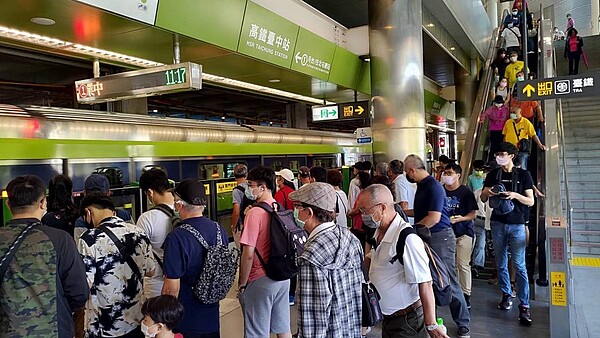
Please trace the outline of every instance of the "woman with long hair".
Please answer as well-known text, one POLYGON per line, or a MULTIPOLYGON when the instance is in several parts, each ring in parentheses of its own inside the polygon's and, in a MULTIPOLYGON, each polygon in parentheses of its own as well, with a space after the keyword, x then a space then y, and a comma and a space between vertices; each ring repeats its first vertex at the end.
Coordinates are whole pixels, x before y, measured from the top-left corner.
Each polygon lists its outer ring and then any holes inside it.
POLYGON ((568 30, 566 41, 565 44, 564 56, 566 60, 568 57, 568 75, 577 75, 578 73, 580 59, 583 52, 583 37, 578 36, 578 32, 574 27, 568 30))
POLYGON ((42 217, 42 224, 66 231, 73 236, 75 222, 79 215, 78 209, 73 202, 72 197, 73 183, 71 179, 64 175, 58 175, 51 179, 48 186, 47 207, 47 214, 42 217))

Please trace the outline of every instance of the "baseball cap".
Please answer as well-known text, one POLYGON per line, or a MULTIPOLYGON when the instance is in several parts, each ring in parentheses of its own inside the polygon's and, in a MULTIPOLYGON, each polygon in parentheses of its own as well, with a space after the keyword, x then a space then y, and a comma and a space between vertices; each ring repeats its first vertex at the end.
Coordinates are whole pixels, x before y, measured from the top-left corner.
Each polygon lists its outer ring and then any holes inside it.
POLYGON ((110 189, 110 184, 106 176, 98 174, 93 174, 88 176, 84 184, 84 188, 86 192, 97 192, 108 193, 110 189))
POLYGON ((317 182, 305 185, 299 189, 289 194, 289 198, 294 201, 304 203, 310 205, 329 211, 335 211, 336 207, 337 194, 330 184, 322 182, 317 182))
POLYGON ((293 172, 289 169, 285 168, 287 169, 283 169, 280 171, 275 172, 276 176, 280 176, 284 179, 290 182, 293 182, 294 180, 294 176, 293 172))
POLYGON ((308 177, 310 176, 310 172, 308 167, 304 166, 301 166, 298 170, 298 172, 299 176, 304 177, 308 177))
POLYGON ((174 189, 170 189, 171 192, 176 195, 188 204, 200 206, 207 206, 207 201, 204 184, 194 179, 187 179, 180 182, 174 189))

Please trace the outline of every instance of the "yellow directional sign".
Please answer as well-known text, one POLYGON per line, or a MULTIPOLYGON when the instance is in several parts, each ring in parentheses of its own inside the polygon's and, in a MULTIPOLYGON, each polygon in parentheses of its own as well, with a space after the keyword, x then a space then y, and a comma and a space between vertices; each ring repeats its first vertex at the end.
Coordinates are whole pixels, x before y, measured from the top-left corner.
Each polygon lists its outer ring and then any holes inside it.
POLYGON ((534 88, 531 84, 527 84, 523 89, 523 93, 527 95, 528 99, 529 98, 532 96, 532 92, 534 93, 536 92, 535 87, 534 88))
POLYGON ((238 185, 236 181, 231 181, 233 182, 227 182, 217 183, 217 193, 219 194, 233 191, 234 188, 238 185))
POLYGON ((343 103, 339 104, 339 111, 341 112, 340 117, 343 119, 362 118, 366 118, 368 114, 365 112, 368 112, 368 107, 369 101, 358 101, 360 102, 355 102, 343 103))
POLYGON ((362 115, 363 111, 364 113, 364 108, 361 106, 357 106, 359 107, 356 107, 355 111, 358 112, 358 115, 362 115))

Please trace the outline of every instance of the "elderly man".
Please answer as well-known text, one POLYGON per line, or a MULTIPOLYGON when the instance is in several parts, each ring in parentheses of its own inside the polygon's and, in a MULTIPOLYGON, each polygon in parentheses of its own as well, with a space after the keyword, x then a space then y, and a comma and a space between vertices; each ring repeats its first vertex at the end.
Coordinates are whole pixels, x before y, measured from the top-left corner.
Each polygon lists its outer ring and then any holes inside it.
POLYGON ((331 184, 316 182, 289 194, 294 203, 295 213, 298 224, 302 224, 309 235, 303 254, 298 258, 299 270, 298 286, 299 312, 298 323, 299 337, 361 337, 361 304, 362 260, 363 252, 359 241, 347 228, 334 224, 337 194, 331 184))
POLYGON ((396 244, 401 231, 411 225, 405 222, 394 209, 394 200, 390 191, 385 185, 375 184, 366 188, 359 197, 358 206, 366 226, 376 229, 374 237, 377 244, 367 255, 367 263, 370 267, 369 272, 370 279, 381 295, 380 305, 384 316, 382 337, 446 337, 436 323, 435 304, 430 270, 428 266, 429 262, 422 240, 415 234, 408 235, 406 239, 402 263, 397 262, 391 263, 392 258, 396 255, 396 244), (406 332, 415 332, 407 336, 406 332))

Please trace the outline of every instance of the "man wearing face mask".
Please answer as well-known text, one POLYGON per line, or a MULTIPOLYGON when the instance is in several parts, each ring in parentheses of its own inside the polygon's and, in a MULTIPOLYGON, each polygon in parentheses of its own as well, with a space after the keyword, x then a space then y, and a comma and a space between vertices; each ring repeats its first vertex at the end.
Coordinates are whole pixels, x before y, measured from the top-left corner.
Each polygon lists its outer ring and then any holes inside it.
POLYGON ((492 104, 481 116, 479 123, 483 124, 487 118, 490 120, 489 126, 490 138, 490 150, 492 154, 497 150, 498 144, 503 141, 502 129, 503 130, 505 124, 509 117, 509 111, 508 107, 504 104, 504 100, 501 95, 497 95, 494 99, 492 104))
POLYGON ((337 194, 330 184, 315 182, 289 194, 294 203, 295 213, 297 221, 309 234, 303 253, 298 259, 299 272, 298 277, 298 337, 340 337, 361 338, 361 285, 363 278, 362 269, 363 251, 359 241, 347 228, 334 224, 337 194))
POLYGON ((451 280, 452 300, 449 306, 453 318, 459 329, 458 338, 470 338, 469 330, 470 316, 462 290, 458 282, 455 263, 456 255, 456 240, 450 219, 450 210, 447 204, 445 191, 441 184, 432 177, 427 170, 424 163, 420 157, 414 154, 409 156, 404 160, 406 177, 409 182, 417 182, 417 188, 413 210, 407 210, 406 215, 414 217, 415 223, 426 226, 431 232, 430 246, 447 265, 451 280))
POLYGON ((505 29, 505 28, 510 26, 518 29, 522 20, 518 9, 514 8, 513 8, 511 12, 504 18, 501 29, 505 29))
MULTIPOLYGON (((244 317, 245 338, 257 338, 268 337, 270 333, 276 333, 278 338, 291 338, 289 295, 290 280, 278 281, 269 278, 257 255, 258 252, 264 261, 268 261, 271 247, 270 232, 270 214, 265 210, 259 207, 252 207, 246 215, 240 241, 242 248, 239 275, 238 298, 241 304, 244 317)), ((272 205, 277 202, 272 195, 275 188, 275 173, 271 168, 260 166, 248 172, 246 196, 259 203, 263 202, 272 205)))
POLYGON ((8 196, 6 203, 14 217, 4 227, 0 227, 0 257, 7 257, 0 264, 0 281, 2 298, 0 302, 0 337, 47 337, 72 338, 74 334, 72 312, 83 307, 88 299, 89 289, 85 279, 85 269, 72 237, 65 231, 41 225, 41 220, 46 211, 46 187, 39 177, 31 175, 17 177, 9 182, 6 188, 8 196))
MULTIPOLYGON (((395 211, 393 197, 390 190, 386 186, 379 184, 373 184, 365 189, 359 197, 358 205, 366 226, 376 229, 374 237, 375 244, 366 255, 365 262, 369 270, 369 277, 381 295, 380 305, 384 317, 382 329, 384 337, 394 338, 399 337, 447 337, 436 324, 435 303, 431 280, 431 273, 428 266, 429 260, 424 247, 423 241, 415 234, 409 234, 406 238, 402 262, 390 262, 396 254, 396 244, 401 231, 411 225, 403 221, 402 217, 395 211)), ((468 328, 459 329, 459 337, 468 337, 468 328)))
POLYGON ((482 202, 486 202, 490 197, 499 195, 504 199, 512 201, 514 207, 509 213, 500 214, 495 210, 491 217, 491 228, 499 282, 503 295, 498 308, 506 311, 512 308, 510 277, 508 271, 507 251, 510 243, 511 254, 516 272, 517 295, 520 301, 519 310, 519 320, 522 325, 532 325, 529 301, 529 283, 525 259, 526 241, 525 216, 528 208, 534 205, 533 186, 533 181, 529 172, 515 167, 513 162, 518 150, 512 143, 503 142, 496 154, 496 163, 502 167, 489 172, 484 183, 484 188, 480 197, 482 202), (505 192, 499 192, 491 187, 503 184, 505 192))
MULTIPOLYGON (((513 94, 510 103, 510 108, 517 107, 521 108, 521 115, 532 123, 534 123, 534 118, 536 118, 540 124, 543 124, 545 120, 544 117, 543 112, 538 102, 534 100, 526 101, 520 101, 517 99, 516 92, 513 91, 513 94)), ((525 81, 525 74, 522 72, 517 72, 517 82, 525 81)))
POLYGON ((91 295, 85 310, 85 336, 90 338, 113 337, 139 337, 143 336, 140 329, 142 296, 143 277, 151 277, 155 270, 151 246, 148 238, 142 229, 115 216, 115 207, 110 198, 99 192, 86 195, 80 205, 82 215, 85 221, 93 226, 78 239, 78 248, 86 269, 87 279, 91 289, 91 295))
MULTIPOLYGON (((518 60, 518 52, 512 51, 509 58, 511 63, 507 66, 505 72, 504 76, 508 79, 509 88, 513 88, 514 85, 517 81, 517 73, 524 70, 524 62, 518 60)), ((523 79, 524 81, 524 76, 523 79)))
POLYGON ((501 36, 504 41, 504 47, 508 53, 516 52, 520 55, 521 47, 521 36, 518 25, 513 25, 513 23, 509 23, 502 31, 501 36))
MULTIPOLYGON (((175 332, 182 333, 184 337, 218 338, 220 329, 219 314, 219 302, 209 304, 200 302, 194 294, 193 288, 204 265, 207 254, 206 250, 191 231, 179 226, 170 233, 165 240, 164 245, 165 258, 164 263, 164 272, 165 276, 162 294, 171 295, 178 298, 185 310, 183 318, 174 328, 175 332)), ((179 214, 182 222, 194 228, 204 239, 209 246, 217 245, 217 236, 220 231, 222 243, 229 244, 225 229, 208 218, 203 216, 204 211, 207 205, 207 199, 204 184, 194 179, 187 179, 180 182, 172 191, 175 208, 179 214)))
POLYGON ((456 239, 456 264, 458 280, 460 284, 468 308, 471 307, 470 301, 472 280, 470 262, 471 253, 473 246, 473 241, 475 236, 473 219, 476 217, 476 212, 478 208, 473 192, 459 182, 462 175, 462 168, 453 162, 445 167, 444 174, 442 178, 446 194, 446 199, 451 215, 450 219, 456 239))
POLYGON ((534 140, 540 150, 545 151, 546 147, 540 140, 535 131, 533 124, 528 120, 522 117, 520 107, 515 107, 511 109, 510 120, 506 121, 505 125, 503 129, 504 141, 512 144, 519 149, 518 155, 521 168, 526 170, 528 165, 528 160, 531 146, 530 143, 532 138, 534 140))

